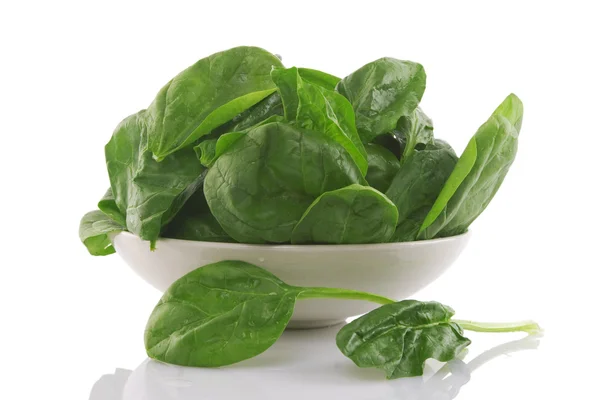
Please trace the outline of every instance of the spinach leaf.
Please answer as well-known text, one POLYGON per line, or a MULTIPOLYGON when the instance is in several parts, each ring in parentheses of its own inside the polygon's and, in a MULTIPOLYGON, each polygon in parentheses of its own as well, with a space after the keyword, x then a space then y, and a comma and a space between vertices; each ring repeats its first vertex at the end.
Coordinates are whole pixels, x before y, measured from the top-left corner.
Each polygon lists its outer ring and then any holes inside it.
POLYGON ((367 153, 368 165, 368 171, 366 177, 366 179, 370 186, 384 193, 389 187, 393 178, 395 177, 400 167, 400 163, 394 154, 382 146, 372 143, 368 143, 365 147, 367 153))
POLYGON ((223 229, 215 218, 211 213, 203 193, 202 189, 199 189, 187 202, 171 222, 164 227, 161 237, 188 240, 212 242, 236 242, 223 229))
POLYGON ((193 149, 187 148, 169 156, 161 162, 155 161, 147 147, 147 140, 144 110, 123 120, 116 129, 111 139, 105 148, 106 163, 116 204, 125 215, 127 230, 137 235, 142 239, 151 241, 152 248, 162 227, 171 220, 187 200, 202 183, 204 167, 199 163, 193 149))
POLYGON ((119 232, 124 230, 123 226, 116 222, 108 215, 98 210, 86 213, 80 222, 79 231, 79 238, 86 247, 91 255, 96 256, 103 256, 116 253, 109 238, 109 234, 119 232))
POLYGON ((341 79, 340 78, 324 72, 312 69, 306 68, 298 68, 298 72, 301 77, 305 80, 322 87, 322 88, 333 91, 341 79))
POLYGON ((336 89, 341 94, 349 100, 353 107, 356 115, 356 126, 363 143, 369 143, 377 136, 393 131, 401 117, 411 115, 418 105, 423 95, 426 84, 426 75, 422 66, 417 63, 389 58, 381 58, 362 67, 339 82, 336 89))
POLYGON ((391 240, 395 242, 416 240, 418 232, 427 214, 436 200, 444 185, 456 165, 457 158, 452 148, 442 140, 435 140, 434 144, 429 144, 421 151, 417 150, 405 159, 385 194, 396 205, 399 215, 398 226, 391 240))
POLYGON ((102 199, 98 202, 98 207, 102 212, 121 225, 125 227, 126 223, 125 218, 123 214, 119 209, 116 203, 116 201, 111 188, 109 188, 106 192, 102 199))
POLYGON ((452 360, 472 342, 465 338, 461 327, 449 319, 455 314, 451 308, 436 302, 420 302, 412 300, 405 300, 396 303, 385 305, 353 321, 341 329, 336 338, 338 348, 358 366, 364 368, 376 367, 384 370, 388 379, 423 375, 424 362, 431 357, 443 362, 452 360))
POLYGON ((490 202, 502 183, 516 155, 518 144, 518 137, 523 116, 523 106, 517 95, 511 94, 504 101, 494 112, 490 118, 480 127, 467 146, 419 230, 419 239, 429 239, 434 237, 455 235, 465 232, 473 221, 480 215, 490 202))
POLYGON ((417 145, 425 145, 433 142, 433 124, 430 118, 418 107, 417 107, 411 115, 401 117, 398 122, 396 129, 393 133, 398 140, 405 142, 403 154, 401 162, 409 157, 414 151, 417 145))
POLYGON ((284 243, 290 241, 292 231, 310 204, 324 192, 344 187, 354 183, 366 183, 356 165, 343 147, 322 134, 281 123, 270 123, 254 128, 240 138, 220 156, 209 170, 204 185, 204 193, 213 214, 227 233, 237 241, 248 243, 284 243))
POLYGON ((232 364, 255 356, 265 351, 280 337, 291 318, 299 291, 283 282, 265 270, 241 261, 226 261, 201 267, 178 280, 167 290, 150 317, 145 334, 145 346, 149 356, 160 361, 179 365, 201 367, 216 367, 232 364))
POLYGON ((392 202, 380 192, 370 187, 355 184, 344 188, 326 192, 317 198, 306 211, 292 232, 291 240, 293 244, 311 243, 332 244, 383 243, 388 241, 395 229, 398 218, 398 211, 392 202))
POLYGON ((275 68, 272 72, 273 80, 277 85, 283 100, 285 116, 288 121, 294 122, 301 127, 322 133, 342 145, 350 155, 359 168, 364 177, 368 167, 366 152, 354 125, 354 112, 351 105, 344 97, 333 91, 325 89, 302 78, 297 68, 275 68))
POLYGON ((176 76, 161 89, 153 102, 149 107, 145 116, 147 124, 149 147, 155 158, 160 161, 170 154, 191 144, 201 137, 259 102, 274 92, 275 87, 270 77, 271 67, 282 65, 278 58, 265 50, 255 47, 237 47, 210 56, 200 60, 176 76))
POLYGON ((462 335, 462 329, 484 332, 514 332, 521 331, 533 334, 541 333, 541 328, 532 321, 516 323, 483 323, 468 321, 451 320, 454 310, 438 303, 409 300, 398 302, 378 295, 352 290, 321 287, 299 287, 288 285, 270 273, 254 265, 240 261, 222 261, 201 267, 189 273, 171 285, 151 314, 145 332, 145 346, 149 356, 160 361, 184 366, 205 367, 219 367, 242 361, 262 353, 279 338, 290 320, 296 302, 306 299, 325 298, 368 301, 385 305, 344 326, 339 332, 336 339, 339 350, 361 367, 375 367, 385 370, 389 378, 422 375, 425 361, 431 357, 444 362, 453 359, 471 342, 462 335))

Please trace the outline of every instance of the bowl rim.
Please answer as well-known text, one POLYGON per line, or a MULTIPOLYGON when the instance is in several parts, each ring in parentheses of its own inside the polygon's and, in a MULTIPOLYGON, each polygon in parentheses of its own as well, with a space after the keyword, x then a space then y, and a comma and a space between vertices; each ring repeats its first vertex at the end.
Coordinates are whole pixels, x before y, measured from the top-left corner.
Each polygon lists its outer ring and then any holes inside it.
MULTIPOLYGON (((379 243, 369 244, 310 244, 304 245, 282 244, 253 244, 237 243, 215 242, 168 238, 159 238, 156 243, 156 249, 159 249, 161 243, 176 243, 180 245, 195 247, 209 247, 226 250, 243 250, 292 251, 337 251, 342 250, 349 251, 383 250, 408 248, 425 247, 443 243, 459 241, 470 238, 471 230, 467 230, 466 232, 458 235, 434 239, 405 242, 379 243)), ((122 235, 126 237, 140 239, 137 235, 127 231, 122 231, 115 234, 110 238, 112 243, 117 236, 122 235)))

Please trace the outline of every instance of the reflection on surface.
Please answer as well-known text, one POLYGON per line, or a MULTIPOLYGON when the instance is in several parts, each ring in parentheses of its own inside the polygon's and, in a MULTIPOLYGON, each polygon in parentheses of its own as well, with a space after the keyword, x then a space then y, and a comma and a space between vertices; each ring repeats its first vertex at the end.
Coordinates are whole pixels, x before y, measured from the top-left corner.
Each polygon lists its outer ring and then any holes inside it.
POLYGON ((431 400, 454 399, 462 388, 470 379, 473 371, 499 355, 537 347, 539 338, 530 336, 523 339, 503 344, 483 353, 467 363, 458 358, 444 365, 434 361, 428 361, 424 376, 387 381, 381 371, 360 369, 342 355, 335 345, 335 337, 340 327, 307 331, 289 331, 269 350, 260 356, 233 366, 217 369, 184 368, 146 360, 127 378, 128 370, 118 370, 113 376, 103 376, 94 387, 89 400, 161 400, 238 399, 241 393, 247 400, 258 399, 264 400, 285 398, 291 400, 309 398, 343 398, 347 400, 389 400, 393 399, 412 400, 431 400))

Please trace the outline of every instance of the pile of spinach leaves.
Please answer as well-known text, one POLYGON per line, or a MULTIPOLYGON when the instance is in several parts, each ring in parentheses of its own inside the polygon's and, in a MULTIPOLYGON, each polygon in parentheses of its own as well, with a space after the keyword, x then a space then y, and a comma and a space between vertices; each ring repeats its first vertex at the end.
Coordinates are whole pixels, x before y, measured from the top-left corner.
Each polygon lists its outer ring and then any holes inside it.
POLYGON ((92 255, 113 254, 110 238, 115 232, 128 231, 155 246, 159 237, 215 242, 321 244, 383 243, 437 238, 464 233, 491 201, 515 158, 523 111, 522 102, 514 95, 509 95, 475 134, 459 159, 448 143, 434 137, 433 122, 419 106, 426 84, 426 74, 421 64, 386 57, 369 63, 343 79, 309 68, 285 68, 278 57, 257 47, 238 47, 203 58, 167 82, 147 108, 125 118, 115 130, 104 150, 110 185, 97 210, 84 215, 80 225, 80 238, 92 255))
POLYGON ((320 287, 300 287, 288 285, 264 269, 242 261, 223 261, 201 267, 180 278, 166 291, 149 318, 145 333, 145 347, 150 358, 172 364, 196 367, 218 367, 233 364, 259 355, 275 343, 282 334, 291 318, 297 301, 314 298, 331 298, 368 301, 383 305, 344 326, 337 335, 336 341, 339 350, 359 367, 383 369, 388 379, 423 375, 425 361, 431 358, 444 362, 454 359, 472 342, 464 336, 463 330, 486 332, 526 332, 530 334, 540 333, 541 329, 535 322, 503 323, 480 323, 452 319, 455 310, 439 303, 411 300, 395 301, 378 295, 350 290, 320 287))

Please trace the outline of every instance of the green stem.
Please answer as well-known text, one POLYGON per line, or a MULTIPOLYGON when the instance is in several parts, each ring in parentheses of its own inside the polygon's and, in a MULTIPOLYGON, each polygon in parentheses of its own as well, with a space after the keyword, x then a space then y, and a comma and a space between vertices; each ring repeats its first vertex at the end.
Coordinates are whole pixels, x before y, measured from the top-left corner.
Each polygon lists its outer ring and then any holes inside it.
POLYGON ((466 330, 478 332, 525 332, 531 334, 537 334, 542 332, 541 327, 533 321, 527 321, 511 323, 485 323, 462 320, 451 320, 456 323, 466 330))
POLYGON ((364 292, 344 289, 328 288, 302 288, 298 296, 298 299, 320 298, 332 298, 352 300, 361 300, 368 301, 383 305, 388 304, 395 303, 394 300, 384 297, 364 292))

